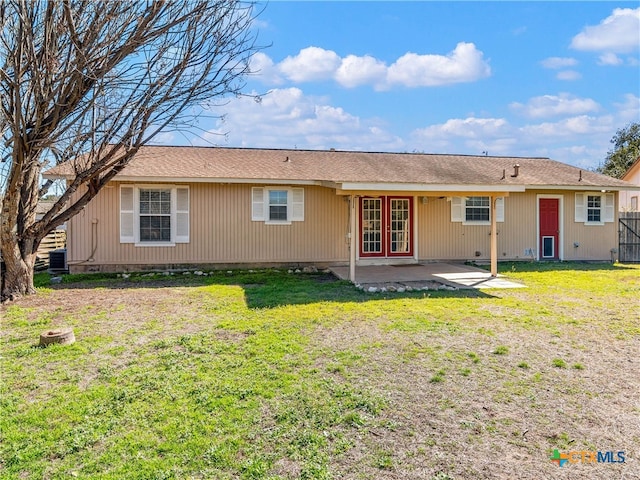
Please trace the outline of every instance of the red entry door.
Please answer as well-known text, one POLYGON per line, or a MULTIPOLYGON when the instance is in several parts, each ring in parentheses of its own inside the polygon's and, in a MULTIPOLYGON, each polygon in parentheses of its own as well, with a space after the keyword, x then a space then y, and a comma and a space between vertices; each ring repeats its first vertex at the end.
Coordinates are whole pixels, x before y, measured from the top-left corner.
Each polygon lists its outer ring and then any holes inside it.
POLYGON ((556 198, 539 198, 539 245, 540 259, 559 260, 559 200, 556 198))
POLYGON ((359 251, 361 257, 408 257, 413 256, 413 235, 412 231, 413 215, 413 197, 386 197, 366 197, 360 198, 360 228, 359 251))

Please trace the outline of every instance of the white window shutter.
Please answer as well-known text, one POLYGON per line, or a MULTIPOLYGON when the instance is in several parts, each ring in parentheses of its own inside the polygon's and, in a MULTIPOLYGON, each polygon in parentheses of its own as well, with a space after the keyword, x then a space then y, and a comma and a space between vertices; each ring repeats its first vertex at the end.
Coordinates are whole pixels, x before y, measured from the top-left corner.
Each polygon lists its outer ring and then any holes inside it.
POLYGON ((615 217, 615 198, 614 194, 606 194, 605 199, 604 206, 605 204, 604 213, 604 222, 613 222, 615 217))
POLYGON ((265 217, 265 208, 264 189, 260 187, 252 187, 252 221, 264 221, 265 217))
POLYGON ((505 201, 504 197, 498 197, 496 200, 496 222, 504 222, 504 207, 505 201))
POLYGON ((464 201, 463 197, 451 197, 451 222, 462 222, 464 219, 464 201))
POLYGON ((175 230, 175 243, 189 243, 189 233, 190 229, 189 214, 190 204, 189 191, 189 187, 176 187, 176 200, 175 221, 176 225, 175 230))
POLYGON ((291 188, 291 202, 290 209, 291 207, 290 221, 304 221, 304 188, 291 188))
POLYGON ((575 222, 586 222, 585 205, 585 194, 581 193, 575 193, 575 222))
POLYGON ((134 219, 135 215, 134 194, 134 186, 120 185, 120 243, 134 243, 135 241, 134 219))

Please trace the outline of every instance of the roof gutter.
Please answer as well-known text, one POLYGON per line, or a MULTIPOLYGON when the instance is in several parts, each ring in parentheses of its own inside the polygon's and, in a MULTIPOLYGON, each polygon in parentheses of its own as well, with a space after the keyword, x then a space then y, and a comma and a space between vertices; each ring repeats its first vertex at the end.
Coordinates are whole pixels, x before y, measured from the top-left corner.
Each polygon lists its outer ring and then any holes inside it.
POLYGON ((525 185, 516 185, 486 184, 482 185, 476 184, 435 184, 413 183, 367 183, 345 182, 340 184, 340 188, 345 191, 351 190, 366 191, 392 191, 449 192, 453 193, 458 192, 525 192, 525 185))
POLYGON ((248 184, 299 185, 320 185, 321 181, 311 180, 283 179, 242 178, 219 178, 197 177, 168 177, 124 176, 115 176, 114 181, 131 182, 150 182, 173 183, 204 183, 227 184, 248 184))
MULTIPOLYGON (((540 185, 533 184, 521 185, 487 184, 438 184, 377 182, 373 183, 361 182, 337 182, 316 180, 246 178, 175 177, 153 176, 137 176, 117 175, 113 181, 129 182, 168 183, 198 183, 221 184, 250 184, 273 185, 317 185, 344 191, 366 191, 449 192, 453 193, 458 192, 524 192, 528 190, 562 190, 585 191, 635 191, 640 189, 638 185, 631 184, 625 185, 540 185)), ((52 174, 45 172, 41 176, 45 179, 56 180, 61 179, 72 180, 76 176, 65 174, 52 174)))
POLYGON ((618 191, 635 191, 640 189, 640 186, 629 184, 629 186, 592 185, 526 185, 526 190, 564 190, 601 192, 605 190, 609 192, 618 191))
MULTIPOLYGON (((280 185, 323 185, 323 182, 312 180, 278 179, 233 178, 188 177, 171 177, 149 176, 128 176, 116 175, 112 181, 118 182, 153 183, 198 183, 221 184, 259 184, 263 185, 267 184, 280 185)), ((71 180, 76 177, 69 175, 61 175, 49 174, 45 172, 42 174, 43 178, 52 180, 61 179, 71 180)))

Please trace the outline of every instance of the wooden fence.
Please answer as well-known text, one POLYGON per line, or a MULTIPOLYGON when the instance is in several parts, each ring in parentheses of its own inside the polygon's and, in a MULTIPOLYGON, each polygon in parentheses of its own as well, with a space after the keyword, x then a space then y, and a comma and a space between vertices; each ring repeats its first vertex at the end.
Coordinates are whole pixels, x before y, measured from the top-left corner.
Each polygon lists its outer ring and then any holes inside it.
POLYGON ((620 262, 625 263, 633 263, 640 262, 640 212, 619 212, 619 240, 618 257, 620 262))

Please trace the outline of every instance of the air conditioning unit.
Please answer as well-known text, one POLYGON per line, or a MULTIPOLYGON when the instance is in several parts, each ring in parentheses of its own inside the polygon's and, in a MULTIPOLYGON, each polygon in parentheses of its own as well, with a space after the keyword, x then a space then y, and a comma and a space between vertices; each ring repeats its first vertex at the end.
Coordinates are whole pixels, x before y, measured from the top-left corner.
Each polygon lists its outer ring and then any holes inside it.
POLYGON ((49 252, 49 272, 55 273, 68 272, 67 257, 67 253, 66 249, 57 249, 49 252))

